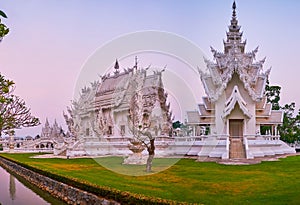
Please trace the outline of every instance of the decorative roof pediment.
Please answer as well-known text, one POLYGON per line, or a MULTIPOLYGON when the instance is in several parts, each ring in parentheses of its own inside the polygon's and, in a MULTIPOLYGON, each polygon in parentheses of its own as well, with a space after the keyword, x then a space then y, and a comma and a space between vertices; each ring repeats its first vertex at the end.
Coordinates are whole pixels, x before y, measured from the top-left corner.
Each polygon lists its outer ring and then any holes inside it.
POLYGON ((231 95, 228 99, 225 104, 225 107, 223 113, 224 113, 222 117, 223 119, 227 117, 231 113, 237 103, 239 106, 239 107, 243 113, 243 114, 249 118, 253 117, 252 116, 246 106, 247 106, 247 104, 241 95, 239 91, 238 86, 235 85, 232 91, 231 95))

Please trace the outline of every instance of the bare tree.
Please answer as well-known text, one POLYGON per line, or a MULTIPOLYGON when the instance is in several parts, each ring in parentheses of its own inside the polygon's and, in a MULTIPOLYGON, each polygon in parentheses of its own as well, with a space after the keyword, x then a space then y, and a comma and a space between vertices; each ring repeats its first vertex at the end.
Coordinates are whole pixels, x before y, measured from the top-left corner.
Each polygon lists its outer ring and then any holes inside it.
POLYGON ((15 88, 13 81, 6 79, 0 73, 0 136, 2 133, 6 134, 10 134, 14 133, 14 129, 19 129, 23 127, 30 127, 35 126, 40 124, 39 119, 31 115, 30 109, 26 107, 24 100, 17 96, 13 95, 13 92, 15 88))
POLYGON ((129 126, 128 126, 130 130, 133 135, 133 140, 139 142, 146 147, 148 152, 148 156, 146 166, 146 171, 151 173, 152 167, 152 162, 154 158, 155 154, 155 140, 160 134, 162 129, 161 128, 162 120, 161 113, 157 116, 152 113, 154 105, 157 100, 157 96, 153 95, 151 106, 148 107, 148 111, 151 110, 150 113, 145 111, 144 103, 142 92, 137 92, 132 98, 130 104, 129 122, 129 126))
POLYGON ((146 148, 148 152, 148 156, 146 166, 146 170, 147 172, 151 172, 152 168, 152 162, 154 158, 155 154, 155 140, 158 135, 158 129, 154 129, 153 128, 150 123, 150 126, 144 126, 144 127, 141 125, 138 126, 131 121, 129 122, 131 122, 129 126, 131 133, 133 133, 133 141, 139 142, 141 145, 142 146, 146 147, 146 148))
POLYGON ((148 157, 146 167, 146 172, 151 172, 152 166, 152 162, 155 155, 155 140, 158 136, 169 134, 171 129, 172 123, 171 124, 172 113, 170 110, 170 104, 167 105, 167 94, 164 90, 161 77, 163 70, 159 71, 154 71, 155 78, 153 78, 152 84, 145 87, 143 78, 137 78, 131 81, 132 88, 131 93, 131 97, 129 100, 129 116, 128 125, 129 129, 133 135, 134 140, 139 142, 144 145, 148 152, 148 157))
POLYGON ((156 126, 152 127, 150 123, 150 125, 151 126, 138 129, 138 134, 139 132, 138 138, 145 146, 147 149, 148 153, 148 157, 146 166, 146 170, 147 172, 151 172, 152 168, 152 162, 154 158, 155 154, 155 140, 158 136, 161 130, 160 127, 156 126))

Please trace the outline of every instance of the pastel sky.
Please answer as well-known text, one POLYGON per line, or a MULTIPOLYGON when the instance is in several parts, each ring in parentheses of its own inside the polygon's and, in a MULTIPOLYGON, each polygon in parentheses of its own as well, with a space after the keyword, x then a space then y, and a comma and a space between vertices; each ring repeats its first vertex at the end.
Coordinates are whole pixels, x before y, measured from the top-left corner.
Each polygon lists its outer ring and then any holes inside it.
MULTIPOLYGON (((176 1, 172 0, 156 1, 133 1, 113 0, 109 1, 87 0, 12 0, 8 1, 0 0, 0 9, 4 11, 9 18, 3 21, 11 30, 9 34, 0 44, 0 72, 8 78, 14 80, 17 86, 15 93, 23 98, 31 109, 33 114, 40 118, 43 125, 47 116, 51 124, 55 118, 60 125, 65 126, 62 112, 69 106, 74 95, 74 89, 82 67, 95 50, 113 39, 128 33, 149 30, 164 31, 176 34, 190 40, 202 50, 207 57, 211 59, 210 46, 220 51, 224 50, 222 40, 226 38, 227 25, 230 23, 232 0, 202 0, 176 1)), ((300 102, 299 83, 300 66, 299 68, 300 28, 299 24, 300 16, 300 0, 237 0, 237 16, 243 32, 243 36, 247 41, 247 52, 259 47, 257 60, 267 57, 264 69, 272 68, 270 79, 271 83, 282 86, 281 104, 295 101, 298 106, 300 102)), ((35 135, 41 133, 41 126, 17 131, 17 135, 35 135)), ((202 85, 195 83, 191 85, 197 101, 201 103, 203 92, 202 85)), ((165 66, 161 61, 157 62, 153 59, 152 66, 165 66)), ((143 62, 143 57, 138 58, 143 62)))

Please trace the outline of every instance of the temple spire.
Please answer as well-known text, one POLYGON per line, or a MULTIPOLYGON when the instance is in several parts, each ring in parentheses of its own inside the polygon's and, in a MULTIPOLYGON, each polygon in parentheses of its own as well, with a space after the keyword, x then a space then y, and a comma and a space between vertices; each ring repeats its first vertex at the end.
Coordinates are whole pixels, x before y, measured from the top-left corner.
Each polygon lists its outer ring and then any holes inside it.
POLYGON ((232 16, 231 25, 235 25, 236 26, 238 22, 237 23, 236 9, 236 3, 234 0, 232 7, 233 12, 232 10, 232 16))
POLYGON ((236 15, 236 4, 234 0, 232 7, 233 11, 233 15, 231 16, 235 17, 236 15))
POLYGON ((119 74, 119 64, 117 58, 114 66, 115 72, 114 73, 115 75, 119 74))
POLYGON ((227 38, 225 42, 224 40, 224 47, 225 45, 224 52, 226 53, 230 51, 230 50, 235 53, 239 52, 243 53, 245 48, 246 41, 242 41, 242 34, 244 33, 240 32, 241 25, 240 27, 238 24, 238 23, 236 12, 236 2, 234 1, 232 5, 232 16, 229 27, 228 26, 229 30, 226 34, 227 34, 227 38))
POLYGON ((138 65, 138 58, 139 57, 135 56, 135 65, 134 67, 137 71, 138 65))
POLYGON ((49 127, 50 125, 48 119, 49 118, 46 118, 45 127, 49 127))

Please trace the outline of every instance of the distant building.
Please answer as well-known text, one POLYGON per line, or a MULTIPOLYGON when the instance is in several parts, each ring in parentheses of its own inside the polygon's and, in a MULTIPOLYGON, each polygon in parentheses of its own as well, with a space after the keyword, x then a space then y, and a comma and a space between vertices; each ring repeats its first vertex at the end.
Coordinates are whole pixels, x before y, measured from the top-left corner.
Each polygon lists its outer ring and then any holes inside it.
POLYGON ((45 124, 42 128, 42 131, 40 135, 37 135, 41 137, 38 137, 34 138, 30 136, 25 137, 23 142, 18 144, 19 143, 15 143, 15 147, 18 148, 23 151, 43 151, 52 152, 56 143, 64 141, 65 134, 61 126, 58 126, 56 119, 51 127, 47 118, 45 124))

